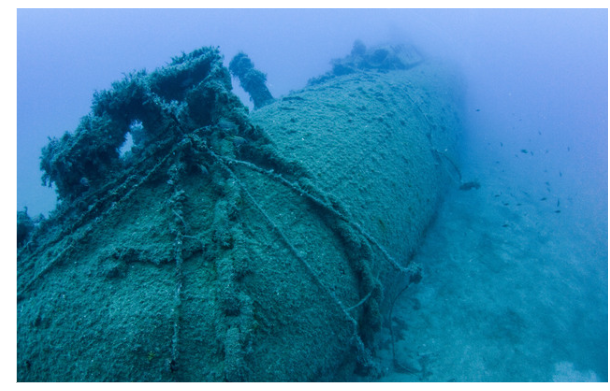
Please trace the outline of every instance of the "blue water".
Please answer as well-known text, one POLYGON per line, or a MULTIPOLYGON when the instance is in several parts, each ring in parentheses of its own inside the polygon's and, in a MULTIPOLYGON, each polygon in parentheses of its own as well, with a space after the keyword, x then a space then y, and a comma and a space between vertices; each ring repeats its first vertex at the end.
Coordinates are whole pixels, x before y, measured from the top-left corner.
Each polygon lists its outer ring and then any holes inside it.
MULTIPOLYGON (((451 191, 418 257, 427 274, 421 284, 403 297, 397 319, 406 327, 399 357, 413 366, 413 374, 387 373, 386 381, 449 380, 596 380, 607 381, 608 257, 608 10, 19 10, 17 14, 17 210, 27 207, 29 215, 47 214, 55 205, 55 192, 40 185, 39 154, 49 137, 57 137, 76 128, 81 116, 88 114, 93 91, 104 89, 131 70, 154 69, 165 64, 171 57, 207 45, 219 46, 227 61, 243 49, 267 76, 272 95, 279 96, 303 87, 308 79, 330 70, 329 60, 348 54, 356 38, 372 44, 407 41, 415 43, 429 55, 453 60, 464 76, 464 131, 460 145, 464 178, 481 181, 481 190, 451 191)), ((245 103, 249 99, 233 84, 245 103)))

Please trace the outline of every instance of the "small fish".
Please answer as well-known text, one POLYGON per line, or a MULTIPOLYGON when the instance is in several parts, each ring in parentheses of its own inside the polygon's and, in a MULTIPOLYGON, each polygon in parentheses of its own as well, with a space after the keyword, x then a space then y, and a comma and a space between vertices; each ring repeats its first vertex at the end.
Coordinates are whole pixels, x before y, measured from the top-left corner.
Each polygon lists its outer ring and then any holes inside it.
POLYGON ((460 185, 459 190, 463 190, 465 191, 473 189, 479 189, 481 186, 479 182, 475 180, 475 181, 466 182, 460 185))
POLYGON ((562 172, 559 172, 559 176, 562 177, 562 172))
POLYGON ((556 210, 553 212, 557 214, 561 213, 561 210, 556 210))
POLYGON ((500 141, 500 146, 503 147, 503 143, 501 142, 500 141))
POLYGON ((560 204, 560 199, 558 199, 557 202, 556 207, 559 208, 560 204))
POLYGON ((480 109, 476 109, 476 112, 480 112, 480 109))
POLYGON ((505 224, 502 225, 502 227, 507 228, 505 227, 509 227, 509 225, 505 223, 505 224))
POLYGON ((521 149, 521 153, 527 154, 529 152, 525 149, 521 149))
POLYGON ((541 135, 541 131, 538 131, 538 134, 541 135))
POLYGON ((570 151, 570 147, 568 145, 567 149, 568 153, 570 151))
POLYGON ((233 138, 233 142, 234 146, 238 147, 240 146, 248 143, 248 139, 247 141, 245 138, 237 136, 234 136, 233 138))
POLYGON ((181 87, 184 88, 185 88, 193 84, 194 81, 193 78, 190 77, 186 79, 181 83, 181 87))
POLYGON ((543 197, 539 200, 542 201, 548 200, 547 199, 547 197, 543 197))
POLYGON ((217 124, 221 129, 226 130, 230 130, 235 129, 237 128, 237 124, 230 120, 225 118, 220 118, 217 124))

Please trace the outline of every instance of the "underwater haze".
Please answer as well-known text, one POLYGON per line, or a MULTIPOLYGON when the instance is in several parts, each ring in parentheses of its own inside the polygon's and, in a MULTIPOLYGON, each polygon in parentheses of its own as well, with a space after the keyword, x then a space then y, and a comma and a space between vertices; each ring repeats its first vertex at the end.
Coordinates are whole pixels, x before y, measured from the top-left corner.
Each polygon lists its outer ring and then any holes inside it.
MULTIPOLYGON (((49 139, 74 130, 90 109, 93 92, 107 89, 131 70, 153 70, 167 64, 173 56, 205 46, 219 46, 226 64, 241 50, 267 75, 267 85, 275 98, 304 87, 307 80, 331 70, 330 60, 348 55, 356 38, 368 45, 412 43, 426 56, 443 58, 452 63, 462 76, 463 131, 459 145, 461 178, 477 186, 460 189, 457 183, 448 193, 415 259, 423 267, 424 279, 399 298, 392 321, 397 335, 396 358, 402 365, 392 368, 392 353, 387 346, 377 353, 390 364, 382 381, 608 381, 608 11, 604 9, 487 9, 312 9, 254 10, 232 9, 151 10, 141 9, 19 9, 17 17, 17 210, 27 208, 29 216, 46 215, 56 206, 55 190, 41 185, 40 154, 49 139)), ((234 89, 252 111, 252 104, 234 79, 234 89)))

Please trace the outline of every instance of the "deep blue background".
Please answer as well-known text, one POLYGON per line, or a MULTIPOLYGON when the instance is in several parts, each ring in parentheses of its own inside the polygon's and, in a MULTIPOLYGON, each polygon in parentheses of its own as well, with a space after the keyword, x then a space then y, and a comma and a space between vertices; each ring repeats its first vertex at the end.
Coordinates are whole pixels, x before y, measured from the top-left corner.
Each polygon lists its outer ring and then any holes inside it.
POLYGON ((303 87, 308 79, 329 70, 329 60, 349 53, 354 40, 359 38, 369 45, 385 42, 412 41, 430 54, 455 60, 462 68, 466 81, 468 131, 463 153, 483 165, 501 159, 522 176, 514 179, 538 184, 547 173, 554 181, 556 189, 574 197, 583 197, 590 216, 607 211, 607 10, 341 10, 227 10, 184 9, 176 10, 116 9, 52 10, 20 9, 17 14, 18 124, 18 209, 28 206, 31 216, 54 208, 54 191, 40 186, 39 155, 49 136, 59 136, 66 130, 73 131, 82 116, 88 113, 93 92, 110 87, 111 82, 122 78, 124 73, 145 68, 150 71, 169 62, 171 57, 205 45, 220 46, 227 62, 240 50, 246 51, 259 69, 267 73, 269 86, 275 97, 303 87), (524 148, 535 153, 531 159, 514 159, 513 155, 524 148))

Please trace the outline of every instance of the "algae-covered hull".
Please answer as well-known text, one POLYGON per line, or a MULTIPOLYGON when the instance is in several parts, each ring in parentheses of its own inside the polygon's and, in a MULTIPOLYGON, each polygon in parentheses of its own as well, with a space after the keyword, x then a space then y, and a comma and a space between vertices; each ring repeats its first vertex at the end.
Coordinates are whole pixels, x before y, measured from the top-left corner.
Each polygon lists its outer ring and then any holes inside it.
POLYGON ((18 381, 299 381, 346 379, 355 372, 373 376, 379 372, 375 361, 376 337, 393 298, 406 284, 421 279, 420 270, 408 262, 433 215, 449 179, 444 166, 451 161, 458 124, 453 92, 442 70, 425 61, 403 69, 342 72, 266 105, 251 115, 231 92, 230 76, 217 49, 204 48, 173 60, 172 65, 149 74, 135 73, 95 97, 92 111, 73 133, 50 142, 40 158, 45 180, 55 185, 63 202, 18 250, 18 381), (130 132, 135 146, 125 156, 116 152, 130 132))

